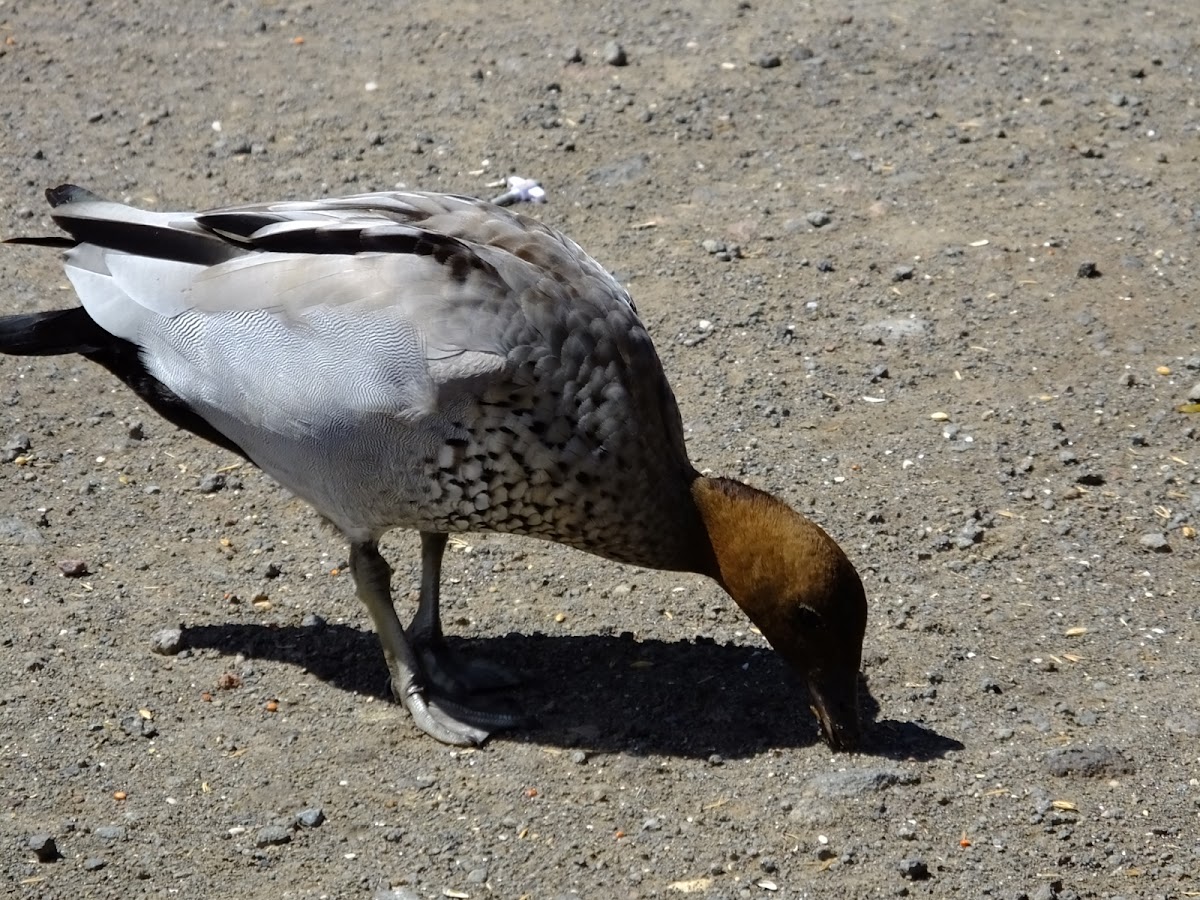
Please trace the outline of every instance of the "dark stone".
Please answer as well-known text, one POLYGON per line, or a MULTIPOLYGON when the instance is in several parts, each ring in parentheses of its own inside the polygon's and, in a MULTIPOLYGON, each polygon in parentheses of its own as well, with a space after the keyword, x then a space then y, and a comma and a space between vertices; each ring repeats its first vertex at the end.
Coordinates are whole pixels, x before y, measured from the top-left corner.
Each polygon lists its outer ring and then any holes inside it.
POLYGON ((916 881, 926 880, 931 877, 926 863, 922 860, 918 858, 905 858, 899 865, 899 869, 902 877, 909 880, 916 881))
POLYGON ((54 862, 62 857, 57 847, 54 837, 47 833, 39 833, 30 836, 27 841, 27 847, 32 851, 39 862, 44 863, 54 862))
POLYGON ((1045 767, 1050 774, 1059 777, 1074 775, 1086 777, 1109 777, 1132 773, 1135 767, 1117 751, 1102 745, 1088 747, 1074 747, 1053 751, 1045 757, 1045 767))

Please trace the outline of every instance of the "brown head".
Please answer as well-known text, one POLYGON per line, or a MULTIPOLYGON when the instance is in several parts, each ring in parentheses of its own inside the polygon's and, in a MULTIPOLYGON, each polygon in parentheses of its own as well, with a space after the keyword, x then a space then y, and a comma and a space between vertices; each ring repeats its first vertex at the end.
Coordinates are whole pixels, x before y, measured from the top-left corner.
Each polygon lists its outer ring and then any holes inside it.
POLYGON ((691 489, 713 549, 717 571, 712 573, 775 648, 805 679, 825 738, 834 750, 853 750, 861 736, 856 693, 867 612, 864 590, 855 569, 839 546, 819 527, 772 496, 732 480, 698 477, 691 489))

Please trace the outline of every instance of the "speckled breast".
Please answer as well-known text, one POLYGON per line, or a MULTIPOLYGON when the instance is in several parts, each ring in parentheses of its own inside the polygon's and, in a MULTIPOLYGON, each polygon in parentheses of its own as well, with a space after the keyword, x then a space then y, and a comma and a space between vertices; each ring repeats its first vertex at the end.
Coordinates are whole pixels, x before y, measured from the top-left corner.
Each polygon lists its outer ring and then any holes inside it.
POLYGON ((639 323, 617 332, 601 317, 545 343, 520 347, 511 354, 512 366, 509 376, 459 403, 451 424, 451 435, 423 464, 426 492, 416 528, 439 531, 495 531, 539 537, 633 564, 661 563, 664 544, 678 527, 671 514, 681 506, 679 492, 686 489, 691 468, 686 458, 678 409, 648 336, 639 323))

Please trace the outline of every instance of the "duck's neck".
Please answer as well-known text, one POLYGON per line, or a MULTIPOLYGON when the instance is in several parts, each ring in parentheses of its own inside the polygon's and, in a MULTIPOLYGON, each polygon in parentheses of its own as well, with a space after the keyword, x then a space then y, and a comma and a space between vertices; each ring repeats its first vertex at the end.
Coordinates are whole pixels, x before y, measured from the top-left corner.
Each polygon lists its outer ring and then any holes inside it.
POLYGON ((782 587, 793 574, 790 568, 811 558, 812 545, 828 542, 823 532, 776 497, 732 479, 700 476, 693 482, 691 492, 707 539, 710 569, 696 569, 714 578, 756 622, 763 616, 772 617, 774 605, 781 599, 782 587))
POLYGON ((703 476, 691 469, 686 479, 667 479, 667 483, 681 488, 676 494, 660 489, 639 500, 639 515, 625 521, 624 546, 616 553, 603 553, 624 562, 663 570, 695 572, 714 579, 736 598, 757 591, 760 586, 751 581, 767 574, 750 560, 762 557, 762 545, 771 535, 787 531, 778 520, 792 523, 799 518, 786 504, 771 495, 729 478, 703 476))
POLYGON ((692 484, 692 492, 711 551, 715 572, 705 572, 717 580, 774 644, 773 634, 790 633, 787 616, 796 605, 823 606, 832 592, 838 593, 843 582, 859 581, 843 551, 821 528, 772 495, 729 479, 700 477, 692 484))
POLYGON ((660 536, 663 555, 656 565, 659 569, 696 573, 712 578, 724 586, 720 573, 718 562, 709 531, 709 524, 704 507, 703 500, 715 480, 692 470, 685 482, 686 492, 670 499, 670 505, 665 511, 671 520, 668 531, 660 536))

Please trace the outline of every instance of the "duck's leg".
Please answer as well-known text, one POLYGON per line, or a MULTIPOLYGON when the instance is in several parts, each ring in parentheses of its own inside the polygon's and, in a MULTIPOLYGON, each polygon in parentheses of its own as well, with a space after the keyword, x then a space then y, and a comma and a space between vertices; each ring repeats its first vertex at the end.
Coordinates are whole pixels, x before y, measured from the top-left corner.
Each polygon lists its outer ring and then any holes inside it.
POLYGON ((501 667, 482 660, 463 660, 451 651, 444 640, 440 617, 440 589, 441 567, 448 536, 440 533, 421 532, 422 570, 418 608, 408 632, 409 639, 421 663, 423 672, 437 694, 453 697, 462 697, 475 693, 514 687, 520 682, 513 675, 501 667))
POLYGON ((419 662, 396 615, 391 596, 391 569, 379 552, 375 541, 351 543, 350 562, 358 597, 368 609, 381 642, 391 678, 392 691, 408 710, 419 728, 443 743, 462 746, 480 744, 486 739, 492 729, 510 727, 512 717, 464 709, 452 703, 445 703, 432 696, 427 697, 419 662))

